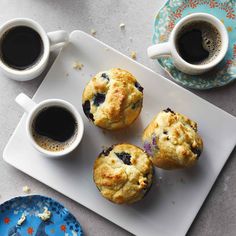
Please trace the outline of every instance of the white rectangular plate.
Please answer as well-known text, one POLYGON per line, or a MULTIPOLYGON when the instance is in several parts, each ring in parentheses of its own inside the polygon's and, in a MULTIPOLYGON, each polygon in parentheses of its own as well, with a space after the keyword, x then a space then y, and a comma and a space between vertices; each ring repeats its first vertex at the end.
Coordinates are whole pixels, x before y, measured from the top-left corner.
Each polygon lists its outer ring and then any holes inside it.
POLYGON ((77 107, 83 118, 85 125, 85 132, 83 140, 78 149, 70 158, 59 160, 52 160, 42 157, 30 144, 25 133, 25 114, 5 148, 3 156, 5 161, 38 180, 44 183, 122 227, 136 235, 160 236, 164 235, 173 236, 184 235, 187 231, 236 143, 236 119, 232 116, 150 70, 90 36, 80 31, 74 31, 70 36, 70 42, 62 51, 33 98, 37 102, 49 98, 59 98, 67 100, 77 107), (149 194, 141 201, 129 206, 123 206, 112 204, 101 196, 93 182, 92 174, 94 160, 101 151, 102 147, 121 142, 129 142, 141 146, 141 135, 145 127, 156 113, 167 107, 185 114, 198 123, 199 132, 204 141, 204 151, 200 158, 198 165, 188 170, 168 171, 156 170, 156 179, 149 194), (128 130, 117 132, 105 132, 89 123, 82 110, 81 97, 83 89, 91 76, 102 70, 106 70, 113 67, 118 67, 126 69, 133 73, 144 88, 144 105, 139 119, 128 130), (72 69, 75 61, 79 61, 85 65, 82 70, 72 69), (158 176, 163 177, 160 184, 158 176))

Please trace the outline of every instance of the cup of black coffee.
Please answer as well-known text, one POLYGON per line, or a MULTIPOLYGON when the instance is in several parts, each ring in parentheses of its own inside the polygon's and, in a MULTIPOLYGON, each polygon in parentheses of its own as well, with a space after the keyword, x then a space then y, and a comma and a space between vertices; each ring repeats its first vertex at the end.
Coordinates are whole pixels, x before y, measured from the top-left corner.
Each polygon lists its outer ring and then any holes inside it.
POLYGON ((68 154, 74 150, 79 144, 82 138, 84 130, 84 127, 82 119, 80 115, 73 105, 66 101, 59 99, 48 99, 41 102, 37 104, 25 94, 21 93, 16 97, 16 101, 28 114, 26 125, 26 130, 29 138, 34 147, 40 152, 46 156, 55 158, 62 157, 68 154))
POLYGON ((148 56, 153 59, 164 56, 172 56, 175 66, 180 70, 185 73, 193 75, 201 74, 208 71, 218 64, 224 57, 228 49, 229 40, 227 31, 223 23, 218 19, 212 15, 204 13, 193 13, 183 18, 176 24, 171 33, 168 42, 157 44, 152 46, 148 48, 148 56))
POLYGON ((30 19, 24 18, 17 18, 7 22, 0 27, 0 67, 5 74, 10 78, 21 81, 29 80, 35 78, 42 73, 46 66, 49 58, 50 50, 56 48, 56 45, 60 46, 64 44, 68 41, 68 33, 62 30, 46 33, 44 29, 36 22, 30 19))

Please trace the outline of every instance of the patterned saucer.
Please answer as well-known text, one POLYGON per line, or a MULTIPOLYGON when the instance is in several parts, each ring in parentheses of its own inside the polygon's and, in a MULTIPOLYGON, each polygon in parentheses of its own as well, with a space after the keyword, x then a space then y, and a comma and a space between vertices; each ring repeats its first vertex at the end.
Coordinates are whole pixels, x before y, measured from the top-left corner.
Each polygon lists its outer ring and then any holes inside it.
POLYGON ((153 39, 153 43, 164 42, 168 40, 170 33, 177 22, 183 17, 191 13, 200 12, 210 13, 220 19, 226 27, 229 35, 229 49, 224 59, 217 67, 203 75, 194 76, 185 74, 177 70, 174 66, 171 58, 161 58, 157 60, 164 69, 168 72, 175 81, 187 87, 195 89, 208 89, 223 86, 235 80, 236 78, 236 27, 235 23, 236 15, 236 0, 168 0, 164 6, 160 10, 155 19, 153 39))
POLYGON ((73 215, 65 208, 61 204, 50 198, 38 195, 34 195, 30 196, 22 197, 17 197, 10 200, 0 205, 0 236, 52 236, 50 235, 59 236, 82 236, 83 232, 79 223, 73 215), (37 215, 43 211, 46 206, 51 213, 51 218, 43 222, 37 215), (21 226, 17 225, 18 220, 20 219, 23 213, 26 215, 26 219, 21 226))

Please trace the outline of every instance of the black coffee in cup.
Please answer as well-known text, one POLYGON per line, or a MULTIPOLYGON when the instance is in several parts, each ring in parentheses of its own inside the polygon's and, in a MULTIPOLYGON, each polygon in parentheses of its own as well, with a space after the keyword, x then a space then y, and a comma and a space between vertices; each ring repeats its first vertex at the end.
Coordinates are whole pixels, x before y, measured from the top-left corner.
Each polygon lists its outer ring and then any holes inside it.
POLYGON ((24 70, 34 65, 39 59, 43 53, 43 43, 41 38, 38 32, 31 28, 26 26, 16 26, 5 32, 2 37, 0 41, 0 56, 2 61, 8 66, 18 70, 24 70))
POLYGON ((33 121, 32 126, 32 134, 34 139, 38 145, 44 149, 51 151, 59 151, 63 150, 67 147, 69 147, 71 143, 75 140, 78 130, 78 125, 72 113, 68 110, 62 107, 58 106, 51 106, 43 109, 37 114, 33 121))
POLYGON ((211 24, 207 22, 203 21, 196 21, 185 25, 180 31, 176 40, 178 52, 183 59, 187 62, 192 64, 201 65, 207 64, 216 58, 219 54, 221 50, 222 43, 221 42, 221 36, 218 30, 211 24))

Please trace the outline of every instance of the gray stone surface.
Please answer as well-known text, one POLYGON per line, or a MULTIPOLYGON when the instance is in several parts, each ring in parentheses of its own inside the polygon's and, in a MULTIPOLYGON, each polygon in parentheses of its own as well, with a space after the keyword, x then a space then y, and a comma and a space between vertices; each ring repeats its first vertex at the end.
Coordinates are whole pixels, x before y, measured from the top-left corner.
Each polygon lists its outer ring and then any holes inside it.
MULTIPOLYGON (((127 55, 133 50, 137 52, 137 60, 155 71, 165 74, 156 63, 148 59, 146 55, 146 48, 151 42, 153 21, 155 14, 164 1, 162 0, 76 0, 0 0, 0 24, 7 20, 16 17, 29 17, 39 22, 48 31, 52 31, 58 29, 64 29, 69 32, 73 30, 78 29, 88 32, 93 28, 97 31, 96 37, 127 55), (126 30, 121 32, 118 25, 123 21, 126 25, 126 30), (133 41, 128 40, 131 36, 133 41)), ((236 150, 234 150, 209 195, 188 233, 188 235, 221 236, 234 236, 236 231, 236 175, 235 171, 236 163, 236 150)), ((86 235, 111 235, 115 236, 122 235, 130 235, 129 233, 82 206, 74 202, 55 191, 8 165, 0 158, 0 203, 17 195, 22 195, 22 186, 27 185, 32 189, 32 193, 46 195, 54 198, 60 201, 71 210, 81 223, 85 231, 86 235)), ((45 74, 30 82, 16 82, 8 79, 0 74, 0 151, 2 152, 4 147, 15 128, 21 117, 23 112, 14 102, 14 99, 18 93, 23 92, 31 96, 35 93, 45 74)), ((192 91, 207 100, 235 116, 236 116, 236 82, 223 88, 214 89, 209 91, 192 91)), ((55 58, 56 53, 51 55, 50 66, 55 58)))

